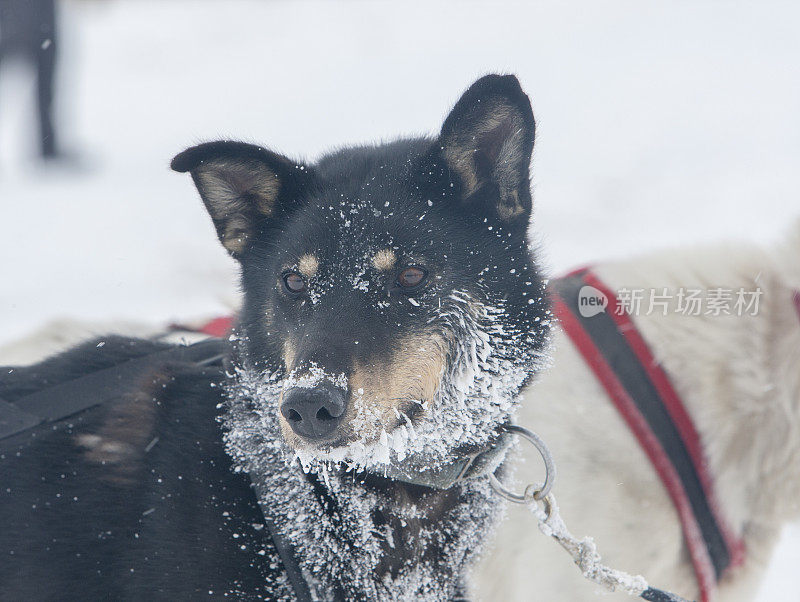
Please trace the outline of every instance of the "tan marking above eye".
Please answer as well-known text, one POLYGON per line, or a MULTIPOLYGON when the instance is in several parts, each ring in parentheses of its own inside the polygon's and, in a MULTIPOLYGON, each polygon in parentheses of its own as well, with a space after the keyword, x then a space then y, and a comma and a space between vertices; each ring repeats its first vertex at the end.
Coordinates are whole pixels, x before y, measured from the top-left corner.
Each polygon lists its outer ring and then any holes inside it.
POLYGON ((397 256, 393 250, 388 248, 378 251, 372 258, 372 263, 375 268, 380 271, 389 271, 394 268, 397 260, 397 256))
POLYGON ((304 254, 298 262, 299 271, 308 278, 315 276, 319 268, 319 261, 315 255, 311 254, 304 254))

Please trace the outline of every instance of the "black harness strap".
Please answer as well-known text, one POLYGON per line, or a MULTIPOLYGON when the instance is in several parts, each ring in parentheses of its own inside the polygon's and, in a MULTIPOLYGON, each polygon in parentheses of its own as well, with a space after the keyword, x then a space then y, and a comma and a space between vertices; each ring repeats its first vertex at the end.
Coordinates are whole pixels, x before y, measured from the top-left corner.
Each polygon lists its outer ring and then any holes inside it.
POLYGON ((42 419, 30 413, 24 411, 15 405, 0 398, 0 441, 22 432, 33 428, 42 422, 42 419))
POLYGON ((218 339, 210 339, 188 346, 178 346, 131 359, 110 367, 41 390, 23 397, 12 403, 0 400, 0 441, 47 422, 56 422, 93 407, 119 397, 121 392, 130 388, 131 384, 147 375, 148 371, 166 362, 184 362, 206 365, 221 361, 225 355, 226 343, 218 339))
POLYGON ((309 586, 304 576, 293 545, 282 535, 273 520, 270 511, 266 504, 261 502, 268 487, 264 480, 257 475, 251 475, 251 482, 268 531, 286 572, 288 578, 298 602, 311 602, 312 598, 309 586))

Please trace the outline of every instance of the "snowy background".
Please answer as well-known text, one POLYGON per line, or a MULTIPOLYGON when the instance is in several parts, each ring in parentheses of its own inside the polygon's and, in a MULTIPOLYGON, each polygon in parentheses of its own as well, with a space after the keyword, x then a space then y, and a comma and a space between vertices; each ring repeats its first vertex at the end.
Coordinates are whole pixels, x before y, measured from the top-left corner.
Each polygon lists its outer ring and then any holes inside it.
MULTIPOLYGON (((547 3, 457 2, 345 2, 120 0, 64 3, 59 97, 65 143, 81 157, 78 167, 45 169, 32 163, 33 81, 20 64, 6 64, 0 74, 0 345, 58 317, 166 321, 220 313, 235 294, 235 266, 220 247, 188 177, 168 171, 170 157, 188 145, 222 136, 262 143, 287 154, 312 160, 337 145, 391 138, 408 133, 435 133, 451 104, 474 78, 491 71, 516 72, 532 100, 538 124, 534 165, 535 227, 542 235, 549 265, 557 271, 585 261, 631 254, 658 247, 735 238, 771 243, 800 212, 798 173, 800 158, 800 4, 785 2, 573 2, 547 3)), ((759 601, 797 601, 789 586, 800 563, 800 526, 787 529, 759 601)))

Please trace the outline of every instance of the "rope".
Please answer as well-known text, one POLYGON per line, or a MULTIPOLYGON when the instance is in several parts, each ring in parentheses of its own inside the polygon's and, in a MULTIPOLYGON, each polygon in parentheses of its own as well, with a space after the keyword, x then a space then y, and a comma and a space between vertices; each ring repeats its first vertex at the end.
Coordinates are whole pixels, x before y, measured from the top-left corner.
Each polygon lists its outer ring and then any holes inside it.
POLYGON ((619 591, 654 602, 688 602, 687 600, 674 594, 650 587, 642 575, 633 576, 625 572, 613 569, 601 563, 601 557, 591 536, 579 540, 570 533, 560 515, 556 501, 552 493, 542 498, 543 506, 542 508, 533 497, 529 498, 528 505, 538 521, 540 530, 546 535, 552 537, 564 549, 569 553, 574 562, 580 569, 585 578, 604 587, 610 592, 619 591))

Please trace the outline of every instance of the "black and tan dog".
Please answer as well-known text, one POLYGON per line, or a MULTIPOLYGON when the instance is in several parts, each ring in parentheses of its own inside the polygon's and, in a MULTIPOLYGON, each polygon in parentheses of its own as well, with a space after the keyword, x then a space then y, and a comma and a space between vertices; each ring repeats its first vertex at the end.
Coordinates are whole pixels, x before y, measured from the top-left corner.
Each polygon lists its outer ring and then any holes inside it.
MULTIPOLYGON (((232 341, 232 366, 224 383, 216 370, 187 363, 161 362, 144 376, 119 383, 119 398, 57 424, 25 432, 2 442, 0 504, 0 598, 9 600, 106 599, 292 598, 292 584, 264 526, 263 508, 294 553, 313 599, 449 600, 465 595, 464 579, 498 513, 499 501, 488 485, 486 473, 503 460, 498 435, 514 411, 516 397, 539 367, 548 339, 549 311, 527 233, 531 209, 529 169, 535 129, 530 103, 513 75, 480 78, 459 100, 436 138, 407 139, 384 145, 347 148, 306 166, 256 146, 229 141, 199 145, 175 157, 173 169, 191 174, 225 248, 241 263, 243 306, 232 341), (477 456, 486 466, 466 461, 477 456)), ((165 348, 164 343, 108 337, 31 367, 2 371, 0 398, 23 408, 26 394, 165 348)))

